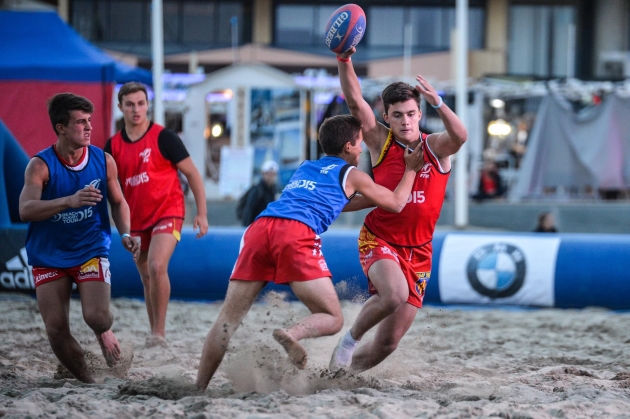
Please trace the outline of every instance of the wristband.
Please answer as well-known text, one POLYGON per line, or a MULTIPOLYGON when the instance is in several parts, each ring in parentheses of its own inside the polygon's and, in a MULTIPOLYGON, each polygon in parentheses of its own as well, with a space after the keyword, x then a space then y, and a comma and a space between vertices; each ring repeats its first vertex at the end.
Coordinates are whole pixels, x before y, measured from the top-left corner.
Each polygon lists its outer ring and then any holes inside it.
POLYGON ((430 105, 435 109, 436 109, 440 108, 443 104, 443 100, 441 96, 439 96, 439 103, 436 105, 430 105))
POLYGON ((349 58, 346 58, 340 57, 338 54, 336 57, 337 61, 342 62, 348 62, 352 59, 349 58))
POLYGON ((129 237, 129 238, 131 237, 130 234, 126 233, 123 233, 121 236, 121 240, 124 240, 124 238, 129 237))

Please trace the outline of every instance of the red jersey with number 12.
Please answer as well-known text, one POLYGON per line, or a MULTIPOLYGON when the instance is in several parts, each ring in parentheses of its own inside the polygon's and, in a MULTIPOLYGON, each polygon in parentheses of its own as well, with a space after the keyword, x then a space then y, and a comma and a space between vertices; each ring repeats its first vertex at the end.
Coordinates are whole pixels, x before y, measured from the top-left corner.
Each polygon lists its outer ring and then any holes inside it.
MULTIPOLYGON (((391 244, 400 246, 419 247, 432 241, 433 235, 445 196, 446 188, 450 172, 443 172, 437 158, 430 149, 427 143, 428 134, 422 133, 420 146, 423 150, 425 163, 424 167, 417 173, 411 193, 403 210, 398 214, 377 208, 372 211, 366 216, 365 225, 376 236, 391 244)), ((405 146, 395 141, 391 129, 378 161, 373 168, 373 173, 375 182, 393 191, 397 186, 402 178, 405 168, 404 154, 405 146)))
POLYGON ((124 140, 120 131, 113 136, 111 140, 112 155, 118 166, 118 174, 124 195, 129 205, 131 213, 131 231, 142 231, 153 227, 161 220, 167 218, 184 218, 185 210, 183 192, 178 177, 177 166, 161 154, 158 144, 158 137, 164 127, 153 123, 143 137, 134 142, 128 142, 124 140))

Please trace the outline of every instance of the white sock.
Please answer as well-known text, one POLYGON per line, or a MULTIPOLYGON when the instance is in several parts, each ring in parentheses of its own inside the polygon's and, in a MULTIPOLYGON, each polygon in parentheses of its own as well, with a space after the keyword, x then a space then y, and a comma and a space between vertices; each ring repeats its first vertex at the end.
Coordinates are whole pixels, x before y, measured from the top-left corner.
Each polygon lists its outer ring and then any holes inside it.
POLYGON ((350 330, 348 330, 344 335, 342 338, 342 346, 349 349, 354 349, 356 345, 361 341, 359 340, 355 340, 352 336, 350 330))

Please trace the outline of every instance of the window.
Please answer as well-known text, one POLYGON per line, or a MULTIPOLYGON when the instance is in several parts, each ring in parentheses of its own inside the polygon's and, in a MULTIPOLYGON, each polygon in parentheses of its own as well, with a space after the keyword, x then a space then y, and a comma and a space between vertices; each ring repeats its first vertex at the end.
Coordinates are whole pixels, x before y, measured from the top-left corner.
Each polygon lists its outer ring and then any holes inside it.
POLYGON ((574 62, 575 57, 569 57, 569 53, 575 55, 575 36, 569 32, 574 31, 575 11, 572 6, 512 6, 510 10, 508 71, 513 74, 530 75, 541 77, 561 77, 566 76, 574 70, 567 67, 574 62))
MULTIPOLYGON (((245 32, 244 11, 246 1, 209 1, 187 0, 163 0, 164 40, 166 44, 176 43, 189 45, 228 46, 232 41, 232 18, 236 16, 238 24, 238 37, 240 43, 247 42, 243 37, 245 32)), ((134 43, 151 43, 151 0, 73 0, 70 21, 80 34, 89 40, 99 42, 134 43)))
MULTIPOLYGON (((368 14, 368 44, 375 47, 390 46, 402 48, 404 41, 404 28, 407 23, 411 25, 412 47, 418 52, 449 49, 451 34, 456 24, 456 12, 454 7, 370 7, 368 14)), ((470 49, 480 49, 484 47, 484 9, 477 7, 470 7, 468 13, 468 32, 470 49)))
MULTIPOLYGON (((404 29, 406 22, 412 25, 412 45, 415 53, 448 49, 450 45, 451 30, 455 27, 455 7, 400 7, 388 6, 366 6, 367 32, 361 46, 367 47, 373 51, 371 55, 376 59, 380 55, 401 54, 404 42, 404 29)), ((338 6, 293 4, 281 4, 276 7, 274 40, 277 46, 307 46, 324 49, 325 26, 329 17, 338 6)), ((469 36, 470 48, 475 49, 484 48, 484 8, 471 6, 469 10, 469 36)))
POLYGON ((182 18, 183 28, 183 42, 209 42, 212 40, 216 17, 216 5, 211 2, 206 3, 186 2, 183 7, 183 14, 182 18))
POLYGON ((322 46, 324 37, 325 27, 328 19, 332 13, 338 7, 330 6, 300 5, 281 5, 276 8, 275 27, 275 37, 277 45, 309 45, 322 46))

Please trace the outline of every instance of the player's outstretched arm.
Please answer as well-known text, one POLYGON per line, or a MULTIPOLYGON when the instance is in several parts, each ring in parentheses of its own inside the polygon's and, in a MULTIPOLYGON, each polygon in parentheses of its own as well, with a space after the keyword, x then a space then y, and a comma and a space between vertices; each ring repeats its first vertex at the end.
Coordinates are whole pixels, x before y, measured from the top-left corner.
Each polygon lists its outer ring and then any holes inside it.
POLYGON ((122 192, 118 179, 117 166, 114 159, 109 153, 105 153, 107 168, 108 201, 111 208, 112 218, 117 228, 121 235, 127 234, 122 240, 123 246, 132 253, 135 262, 140 254, 140 237, 130 237, 130 210, 122 192))
POLYGON ((203 180, 199 172, 190 157, 188 157, 177 163, 178 169, 184 174, 188 182, 196 203, 197 212, 193 222, 193 228, 198 230, 196 237, 199 238, 206 234, 208 230, 207 205, 203 180))
POLYGON ((363 97, 359 81, 355 71, 350 57, 356 52, 356 48, 352 47, 351 49, 343 53, 337 54, 338 68, 341 86, 346 103, 352 115, 358 118, 362 124, 363 138, 367 147, 376 152, 380 152, 381 144, 385 139, 387 128, 378 122, 371 107, 363 97))
POLYGON ((433 86, 425 79, 421 75, 417 75, 416 79, 418 83, 416 88, 424 97, 427 102, 434 107, 440 105, 436 110, 440 116, 447 131, 441 133, 431 134, 427 140, 431 149, 439 159, 443 159, 458 152, 467 139, 467 131, 464 125, 457 115, 444 103, 433 86))
POLYGON ((49 179, 49 174, 48 167, 44 161, 37 157, 31 159, 25 171, 25 183, 19 198, 19 212, 21 220, 27 222, 40 221, 45 220, 69 208, 77 208, 88 205, 94 206, 103 199, 100 191, 92 186, 87 187, 78 191, 73 195, 50 200, 42 200, 41 195, 44 187, 49 179))
POLYGON ((343 209, 342 212, 350 212, 357 211, 368 208, 374 207, 375 205, 367 199, 361 194, 356 194, 350 201, 343 209))
POLYGON ((358 191, 364 197, 375 205, 386 210, 397 213, 401 212, 407 202, 411 192, 417 172, 421 170, 424 165, 423 153, 421 147, 417 147, 414 151, 410 153, 408 147, 405 156, 405 161, 406 165, 405 172, 400 182, 394 191, 388 189, 375 183, 367 174, 359 170, 351 170, 348 176, 346 186, 346 193, 351 194, 358 191))

